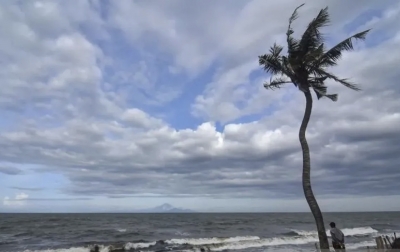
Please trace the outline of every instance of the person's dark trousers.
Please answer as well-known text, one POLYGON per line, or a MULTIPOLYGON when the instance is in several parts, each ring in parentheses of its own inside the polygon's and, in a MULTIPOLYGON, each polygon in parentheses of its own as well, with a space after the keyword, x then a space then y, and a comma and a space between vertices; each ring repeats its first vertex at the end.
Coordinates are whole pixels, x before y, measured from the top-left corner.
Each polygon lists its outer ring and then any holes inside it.
POLYGON ((334 242, 332 242, 332 245, 336 252, 345 252, 345 245, 340 243, 334 242))

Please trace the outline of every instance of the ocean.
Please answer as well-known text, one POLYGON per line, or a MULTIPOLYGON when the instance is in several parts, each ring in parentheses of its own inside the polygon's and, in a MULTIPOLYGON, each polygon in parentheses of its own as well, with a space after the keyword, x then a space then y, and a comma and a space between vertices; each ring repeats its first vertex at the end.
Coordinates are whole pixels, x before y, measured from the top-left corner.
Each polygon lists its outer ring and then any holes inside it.
MULTIPOLYGON (((226 213, 190 213, 186 214, 0 214, 0 251, 16 252, 20 251, 31 252, 88 252, 91 245, 99 244, 102 252, 109 251, 108 246, 123 247, 127 251, 203 251, 233 251, 237 252, 248 251, 315 251, 315 244, 318 240, 312 215, 308 213, 244 213, 240 214, 226 213)), ((392 235, 400 230, 400 212, 377 213, 325 213, 324 218, 327 229, 329 222, 334 221, 346 236, 346 246, 348 251, 374 246, 374 237, 383 234, 392 235)))

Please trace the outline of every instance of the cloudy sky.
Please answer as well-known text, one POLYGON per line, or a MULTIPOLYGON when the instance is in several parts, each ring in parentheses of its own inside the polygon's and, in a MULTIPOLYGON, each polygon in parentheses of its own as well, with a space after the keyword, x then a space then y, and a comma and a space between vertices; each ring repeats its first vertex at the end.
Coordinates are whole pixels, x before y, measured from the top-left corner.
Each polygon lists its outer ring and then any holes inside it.
MULTIPOLYGON (((72 1, 22 1, 2 0, 0 4, 0 112, 0 212, 25 212, 130 211, 167 203, 200 211, 309 211, 301 190, 301 156, 297 133, 305 104, 304 97, 292 86, 276 91, 264 90, 262 83, 270 77, 258 66, 258 55, 265 53, 274 42, 284 44, 288 18, 299 2, 295 0, 265 0, 231 1, 227 0, 111 1, 90 0, 72 1)), ((313 0, 308 2, 299 12, 300 17, 294 26, 297 36, 322 7, 328 5, 332 23, 325 31, 328 46, 354 33, 372 28, 365 42, 357 43, 354 52, 344 54, 340 65, 331 71, 360 84, 362 91, 356 92, 329 81, 330 91, 339 93, 338 103, 327 100, 316 101, 307 135, 312 153, 312 182, 323 211, 400 210, 400 101, 399 72, 400 58, 400 3, 396 1, 327 1, 313 0)))

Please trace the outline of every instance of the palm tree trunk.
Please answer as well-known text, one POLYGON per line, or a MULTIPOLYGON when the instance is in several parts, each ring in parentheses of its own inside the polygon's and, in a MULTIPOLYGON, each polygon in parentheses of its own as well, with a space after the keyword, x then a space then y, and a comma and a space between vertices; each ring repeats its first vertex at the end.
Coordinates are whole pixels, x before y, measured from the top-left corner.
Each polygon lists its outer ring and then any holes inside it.
POLYGON ((311 165, 310 158, 310 152, 308 144, 305 135, 308 123, 309 122, 312 110, 312 106, 313 100, 309 90, 304 92, 306 100, 306 106, 304 115, 299 132, 299 138, 301 145, 303 156, 303 163, 302 182, 304 194, 307 202, 314 217, 317 227, 320 246, 320 249, 329 249, 329 244, 325 228, 322 214, 312 190, 311 184, 310 173, 311 165))

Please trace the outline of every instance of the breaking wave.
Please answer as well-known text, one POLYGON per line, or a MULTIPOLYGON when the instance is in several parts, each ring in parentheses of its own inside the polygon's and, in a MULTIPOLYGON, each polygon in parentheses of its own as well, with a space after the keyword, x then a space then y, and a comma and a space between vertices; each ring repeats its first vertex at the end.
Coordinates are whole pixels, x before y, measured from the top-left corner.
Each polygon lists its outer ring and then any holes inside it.
POLYGON ((249 241, 260 240, 260 237, 256 236, 236 236, 238 237, 219 238, 215 237, 211 238, 194 238, 178 239, 174 239, 166 240, 165 243, 170 244, 178 244, 182 245, 184 244, 195 245, 199 245, 218 244, 229 243, 243 241, 249 241))
MULTIPOLYGON (((22 252, 90 252, 90 248, 80 247, 70 247, 72 248, 60 249, 55 249, 37 250, 25 250, 22 252)), ((109 252, 109 248, 108 247, 100 246, 100 252, 109 252)), ((9 252, 11 252, 10 250, 9 252)))
POLYGON ((301 237, 297 238, 293 237, 275 237, 273 238, 261 238, 250 240, 238 240, 230 242, 225 243, 203 244, 206 249, 209 250, 214 251, 233 250, 253 248, 265 247, 285 245, 299 245, 306 244, 317 240, 313 237, 301 237))
MULTIPOLYGON (((176 251, 200 251, 203 249, 206 251, 213 251, 234 250, 275 246, 296 245, 302 245, 317 242, 318 240, 317 232, 313 231, 297 230, 292 230, 279 237, 265 238, 261 238, 257 236, 216 237, 204 238, 179 238, 157 241, 149 241, 127 242, 122 248, 128 251, 153 251, 161 248, 176 251)), ((370 227, 356 227, 354 228, 347 228, 341 229, 346 236, 366 236, 378 234, 378 231, 370 227)), ((91 248, 85 247, 73 247, 75 248, 34 251, 27 250, 23 252, 89 252, 91 248)), ((346 246, 350 249, 356 249, 369 246, 373 246, 373 241, 369 242, 364 242, 349 244, 346 246)), ((110 252, 109 246, 100 246, 100 252, 110 252)), ((328 230, 326 234, 330 235, 328 230)))
POLYGON ((148 248, 152 246, 156 245, 156 242, 146 242, 132 243, 128 242, 130 243, 125 244, 124 249, 125 247, 125 250, 137 249, 144 248, 148 248))
MULTIPOLYGON (((347 228, 341 229, 344 235, 348 237, 351 236, 356 236, 354 237, 361 236, 368 236, 372 234, 377 234, 378 232, 378 230, 376 230, 371 227, 357 227, 353 228, 347 228)), ((302 236, 317 236, 317 232, 315 231, 291 230, 296 234, 302 236)), ((329 237, 330 237, 330 233, 328 229, 326 232, 329 237)))

